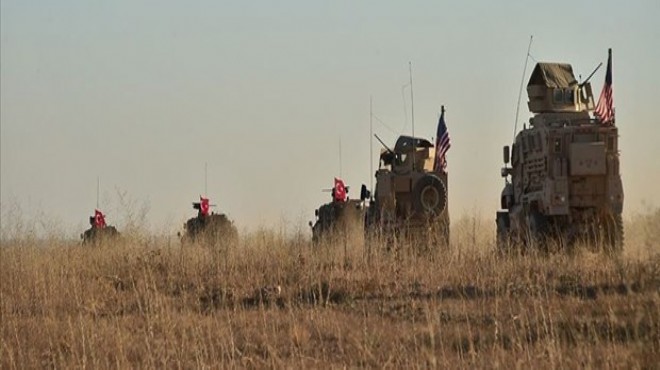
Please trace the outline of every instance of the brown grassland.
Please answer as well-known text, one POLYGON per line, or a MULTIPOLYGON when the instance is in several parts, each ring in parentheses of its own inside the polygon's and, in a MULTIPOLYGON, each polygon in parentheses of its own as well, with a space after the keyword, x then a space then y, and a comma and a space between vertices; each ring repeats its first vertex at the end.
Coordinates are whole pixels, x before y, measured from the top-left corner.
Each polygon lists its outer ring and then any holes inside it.
POLYGON ((580 249, 567 253, 501 256, 494 252, 494 222, 467 216, 453 223, 451 249, 417 255, 401 245, 398 253, 379 251, 367 257, 358 243, 312 247, 306 237, 286 237, 269 230, 242 235, 238 245, 222 250, 175 243, 139 235, 128 236, 114 244, 91 248, 58 239, 49 240, 5 239, 0 250, 0 368, 219 368, 230 367, 323 368, 327 367, 426 368, 659 368, 660 356, 660 209, 626 221, 626 247, 622 256, 609 256, 580 249))

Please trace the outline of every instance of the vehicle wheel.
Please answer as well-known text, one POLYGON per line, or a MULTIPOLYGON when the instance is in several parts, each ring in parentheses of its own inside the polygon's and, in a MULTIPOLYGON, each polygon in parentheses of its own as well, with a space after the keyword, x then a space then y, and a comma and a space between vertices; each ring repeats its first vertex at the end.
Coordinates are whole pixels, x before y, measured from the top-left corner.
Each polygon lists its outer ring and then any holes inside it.
POLYGON ((615 253, 620 253, 623 249, 624 235, 622 215, 620 214, 614 214, 606 217, 603 223, 604 229, 604 245, 608 252, 615 253))
POLYGON ((445 209, 447 201, 446 187, 442 181, 437 176, 431 175, 427 175, 420 179, 415 185, 413 189, 413 206, 416 211, 431 216, 436 216, 442 213, 445 209))
POLYGON ((548 224, 547 218, 536 209, 530 211, 527 217, 527 223, 529 228, 527 241, 528 247, 535 248, 541 250, 545 250, 547 246, 548 224))
POLYGON ((497 212, 496 217, 496 246, 498 251, 506 253, 510 252, 512 248, 512 241, 510 227, 510 220, 508 212, 497 212))

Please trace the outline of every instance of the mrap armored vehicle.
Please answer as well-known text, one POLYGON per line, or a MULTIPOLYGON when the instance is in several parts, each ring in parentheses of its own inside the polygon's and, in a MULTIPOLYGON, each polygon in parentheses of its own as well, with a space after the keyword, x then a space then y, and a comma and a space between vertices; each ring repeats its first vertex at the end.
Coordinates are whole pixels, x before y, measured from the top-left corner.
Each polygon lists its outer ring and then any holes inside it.
POLYGON ((432 245, 449 245, 449 218, 447 196, 447 173, 435 166, 435 149, 433 144, 426 139, 409 136, 399 136, 392 150, 381 141, 383 148, 380 155, 379 168, 375 174, 376 184, 373 198, 368 208, 365 225, 367 234, 380 235, 388 242, 388 249, 394 238, 400 242, 410 242, 414 245, 429 249, 432 245))
POLYGON ((572 245, 576 242, 583 242, 593 247, 602 247, 614 251, 621 250, 623 243, 622 213, 624 196, 619 166, 618 130, 614 123, 613 110, 611 106, 611 54, 608 63, 610 119, 589 115, 595 109, 592 91, 588 80, 582 83, 576 81, 571 65, 556 63, 537 63, 527 86, 529 110, 534 114, 527 127, 517 134, 511 149, 506 145, 503 153, 505 165, 500 174, 505 178, 505 185, 501 195, 501 209, 496 216, 498 248, 506 249, 512 246, 540 247, 545 249, 551 245, 561 247, 572 245))
POLYGON ((200 202, 193 202, 193 209, 198 211, 197 216, 189 219, 184 225, 184 234, 182 237, 182 242, 198 243, 203 245, 212 246, 227 246, 232 243, 235 243, 238 239, 238 232, 232 221, 224 214, 219 214, 209 211, 212 206, 208 198, 200 197, 200 202))
POLYGON ((341 179, 335 178, 333 187, 331 190, 331 202, 323 204, 319 208, 315 210, 315 222, 309 221, 312 233, 312 242, 317 243, 322 241, 331 243, 350 240, 353 241, 356 236, 363 236, 364 220, 364 199, 351 199, 348 197, 349 187, 345 185, 341 179))

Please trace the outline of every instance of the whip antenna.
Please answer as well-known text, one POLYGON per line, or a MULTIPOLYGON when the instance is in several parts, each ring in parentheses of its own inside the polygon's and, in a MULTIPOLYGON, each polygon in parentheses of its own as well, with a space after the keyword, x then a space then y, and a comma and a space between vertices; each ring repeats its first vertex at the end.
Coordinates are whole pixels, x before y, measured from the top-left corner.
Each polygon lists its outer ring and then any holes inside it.
POLYGON ((519 116, 519 112, 521 99, 523 87, 526 71, 527 66, 530 55, 530 52, 533 39, 533 35, 530 35, 530 39, 529 43, 526 57, 522 76, 520 86, 518 99, 515 118, 513 136, 513 140, 515 140, 515 136, 517 131, 517 125, 519 116))
POLYGON ((97 184, 96 201, 96 209, 99 209, 99 202, 100 184, 100 178, 101 177, 97 176, 97 184))
POLYGON ((339 177, 342 178, 342 152, 341 135, 339 138, 339 177))
POLYGON ((414 113, 414 104, 413 87, 412 68, 412 64, 409 60, 409 70, 410 84, 411 92, 410 90, 411 98, 411 117, 413 144, 413 157, 412 155, 413 161, 412 159, 413 165, 413 169, 415 168, 416 146, 415 132, 414 113))
POLYGON ((370 152, 369 158, 370 164, 370 176, 369 174, 370 182, 370 190, 373 191, 373 179, 374 175, 373 168, 373 99, 371 95, 370 97, 370 146, 369 144, 370 152))

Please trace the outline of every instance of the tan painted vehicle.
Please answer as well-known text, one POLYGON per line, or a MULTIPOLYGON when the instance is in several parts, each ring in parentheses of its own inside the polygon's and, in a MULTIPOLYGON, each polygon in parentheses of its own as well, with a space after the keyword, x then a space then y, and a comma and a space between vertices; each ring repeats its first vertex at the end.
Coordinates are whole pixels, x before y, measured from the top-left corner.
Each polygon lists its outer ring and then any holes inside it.
POLYGON ((441 171, 434 171, 435 148, 433 144, 425 139, 408 136, 400 136, 391 150, 381 141, 385 149, 381 150, 379 168, 376 173, 376 186, 373 199, 368 208, 365 226, 368 234, 384 237, 386 241, 411 242, 417 246, 429 249, 435 245, 449 246, 449 215, 447 205, 447 174, 441 171))
MULTIPOLYGON (((603 119, 591 117, 590 112, 594 111, 594 100, 590 84, 586 82, 577 83, 570 64, 548 63, 537 63, 527 86, 529 110, 535 115, 530 119, 530 125, 516 135, 512 148, 504 147, 504 167, 500 173, 505 179, 505 185, 501 195, 501 211, 497 211, 497 244, 500 249, 506 250, 512 246, 539 247, 544 248, 570 246, 579 241, 585 242, 589 245, 619 252, 623 245, 622 209, 624 196, 619 166, 618 130, 614 123, 610 97, 611 122, 603 123, 603 119)), ((611 63, 608 63, 608 73, 611 73, 611 63)))
POLYGON ((331 190, 331 202, 321 205, 315 212, 315 221, 308 222, 312 232, 312 240, 315 244, 321 242, 334 243, 332 242, 354 241, 358 238, 363 238, 365 210, 365 204, 364 199, 349 199, 348 195, 349 187, 344 185, 342 180, 335 179, 335 185, 331 190), (336 189, 340 188, 339 193, 336 189))

